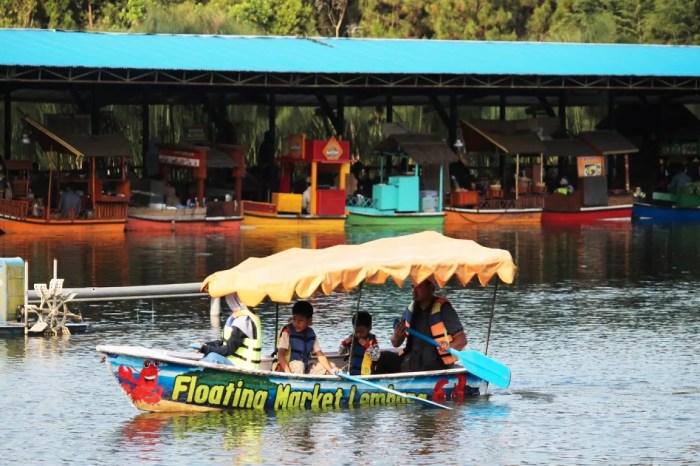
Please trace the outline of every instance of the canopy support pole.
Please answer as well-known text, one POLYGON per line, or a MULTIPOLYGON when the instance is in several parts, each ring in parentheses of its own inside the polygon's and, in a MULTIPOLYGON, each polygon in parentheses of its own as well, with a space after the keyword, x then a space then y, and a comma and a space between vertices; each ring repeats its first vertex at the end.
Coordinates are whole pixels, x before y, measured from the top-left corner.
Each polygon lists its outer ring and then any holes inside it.
POLYGON ((279 303, 275 302, 275 322, 274 339, 273 346, 274 344, 274 349, 272 355, 273 356, 275 356, 277 352, 277 341, 279 329, 279 303))
POLYGON ((519 186, 520 166, 520 162, 519 153, 517 153, 516 156, 516 160, 515 181, 514 179, 515 187, 515 199, 517 200, 519 197, 519 186))
POLYGON ((491 304, 491 308, 489 321, 487 334, 485 347, 484 354, 488 354, 488 349, 491 331, 493 319, 494 319, 495 307, 496 296, 498 288, 498 284, 500 280, 497 278, 495 285, 492 299, 491 304))
POLYGON ((357 316, 359 312, 360 308, 360 303, 362 294, 362 290, 364 283, 364 281, 359 284, 358 290, 358 295, 356 307, 353 320, 354 320, 353 327, 353 337, 351 341, 350 351, 349 362, 347 366, 347 371, 349 374, 350 368, 350 364, 352 361, 352 356, 354 349, 354 344, 355 340, 354 335, 356 330, 357 320, 357 316))
POLYGON ((210 304, 210 316, 216 316, 220 315, 221 307, 221 305, 220 298, 212 298, 210 304))

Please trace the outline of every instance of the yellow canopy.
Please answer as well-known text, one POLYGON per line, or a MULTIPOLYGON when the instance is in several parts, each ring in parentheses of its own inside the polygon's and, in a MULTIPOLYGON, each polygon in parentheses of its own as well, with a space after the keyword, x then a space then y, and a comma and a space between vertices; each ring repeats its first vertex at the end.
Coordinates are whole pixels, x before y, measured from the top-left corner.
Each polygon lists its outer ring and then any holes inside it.
POLYGON ((243 303, 253 308, 267 297, 276 302, 287 303, 293 301, 295 293, 299 298, 307 298, 320 289, 327 295, 337 289, 349 291, 364 282, 372 284, 383 284, 390 277, 400 288, 408 276, 413 283, 419 283, 432 276, 441 288, 454 274, 465 285, 476 275, 483 286, 496 274, 505 283, 512 283, 516 269, 509 251, 484 247, 473 241, 448 238, 437 232, 427 231, 403 236, 380 239, 357 245, 340 245, 322 249, 306 249, 294 248, 263 258, 250 258, 230 269, 217 272, 206 278, 202 284, 202 291, 208 291, 211 297, 222 297, 235 292, 243 303))

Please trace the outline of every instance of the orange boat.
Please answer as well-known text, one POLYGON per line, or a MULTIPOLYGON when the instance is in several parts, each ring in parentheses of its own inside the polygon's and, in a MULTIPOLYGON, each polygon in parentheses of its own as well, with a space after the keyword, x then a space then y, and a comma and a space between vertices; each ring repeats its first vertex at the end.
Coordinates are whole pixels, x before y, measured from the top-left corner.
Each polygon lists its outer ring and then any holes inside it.
POLYGON ((128 141, 121 135, 115 134, 94 136, 89 134, 89 123, 84 123, 81 131, 75 129, 85 121, 76 116, 67 117, 47 115, 47 119, 51 124, 45 126, 28 117, 23 118, 26 127, 32 132, 33 138, 52 160, 46 183, 32 183, 32 178, 40 174, 27 160, 6 160, 5 164, 12 192, 11 198, 0 199, 0 229, 5 233, 73 233, 87 230, 93 233, 123 232, 127 216, 127 207, 130 195, 130 183, 126 176, 127 162, 129 151, 128 141), (68 196, 72 196, 72 203, 63 202, 68 196), (59 154, 68 154, 70 158, 61 158, 59 154), (104 174, 98 176, 98 169, 104 174))

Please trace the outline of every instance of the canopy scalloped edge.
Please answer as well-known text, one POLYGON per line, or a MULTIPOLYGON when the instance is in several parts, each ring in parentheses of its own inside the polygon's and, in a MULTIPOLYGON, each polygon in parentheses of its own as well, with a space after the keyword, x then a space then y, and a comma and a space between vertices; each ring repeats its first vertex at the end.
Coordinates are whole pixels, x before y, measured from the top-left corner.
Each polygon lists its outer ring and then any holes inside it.
POLYGON ((319 291, 327 295, 337 290, 350 291, 364 282, 379 285, 384 283, 390 278, 401 288, 408 277, 415 284, 432 277, 441 288, 454 275, 464 287, 476 276, 483 287, 496 275, 506 284, 513 283, 516 268, 509 251, 484 247, 471 240, 454 239, 432 231, 380 239, 357 245, 340 245, 322 249, 308 249, 292 248, 264 258, 250 258, 230 269, 217 272, 209 276, 203 281, 201 289, 208 292, 211 297, 220 297, 236 293, 241 301, 250 307, 256 306, 266 298, 274 302, 289 303, 296 297, 307 298, 319 291))

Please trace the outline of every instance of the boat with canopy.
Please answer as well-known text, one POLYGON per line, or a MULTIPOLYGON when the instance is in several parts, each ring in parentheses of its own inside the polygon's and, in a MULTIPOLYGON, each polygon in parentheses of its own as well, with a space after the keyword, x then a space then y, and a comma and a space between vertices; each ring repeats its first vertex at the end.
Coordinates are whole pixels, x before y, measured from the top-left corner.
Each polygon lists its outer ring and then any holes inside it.
MULTIPOLYGON (((462 363, 445 370, 352 376, 341 372, 329 375, 293 374, 271 371, 272 357, 263 358, 260 370, 251 370, 200 361, 197 354, 131 346, 99 345, 96 350, 103 354, 107 366, 136 408, 153 412, 246 409, 276 410, 297 409, 334 409, 416 402, 450 409, 443 401, 484 393, 488 383, 505 388, 510 382, 510 372, 506 366, 482 353, 472 350, 449 350, 462 363)), ((290 249, 262 258, 250 258, 230 269, 217 272, 205 278, 202 287, 213 299, 235 295, 240 303, 252 309, 267 299, 276 303, 289 303, 294 300, 340 292, 349 292, 364 285, 381 285, 390 280, 400 287, 408 280, 415 284, 431 278, 442 288, 451 278, 465 286, 476 280, 482 287, 495 280, 494 297, 498 282, 513 283, 516 268, 509 251, 484 247, 471 240, 452 239, 432 230, 398 237, 379 239, 356 245, 338 245, 323 249, 290 249)), ((326 353, 327 357, 340 368, 344 363, 340 356, 326 353)))

